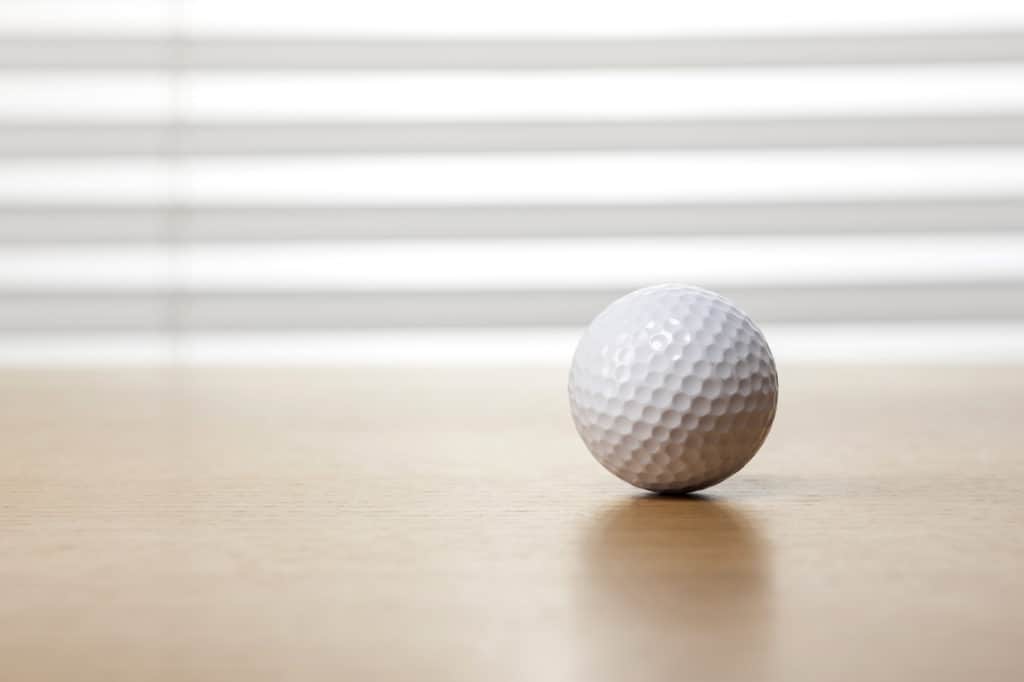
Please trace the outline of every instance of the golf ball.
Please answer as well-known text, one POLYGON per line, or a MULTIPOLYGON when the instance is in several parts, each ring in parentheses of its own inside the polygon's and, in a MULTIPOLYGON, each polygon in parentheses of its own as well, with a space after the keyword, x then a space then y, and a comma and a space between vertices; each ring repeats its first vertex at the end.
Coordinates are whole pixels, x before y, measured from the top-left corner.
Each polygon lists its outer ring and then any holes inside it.
POLYGON ((725 298, 701 288, 671 283, 639 289, 613 302, 594 319, 581 338, 573 358, 569 381, 569 400, 576 429, 595 458, 612 473, 635 486, 657 492, 689 492, 712 486, 740 470, 760 448, 774 420, 779 385, 774 360, 763 334, 747 315, 725 298))

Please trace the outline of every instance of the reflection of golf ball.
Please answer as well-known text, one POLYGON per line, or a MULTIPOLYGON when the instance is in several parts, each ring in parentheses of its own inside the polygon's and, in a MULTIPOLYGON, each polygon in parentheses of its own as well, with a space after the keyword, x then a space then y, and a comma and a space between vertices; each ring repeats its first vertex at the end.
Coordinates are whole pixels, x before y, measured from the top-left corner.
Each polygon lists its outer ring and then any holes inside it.
POLYGON ((641 289, 613 302, 593 320, 581 339, 573 359, 569 382, 570 407, 579 434, 598 461, 614 474, 636 486, 658 492, 687 492, 714 485, 740 470, 758 450, 770 429, 776 410, 778 383, 773 357, 762 333, 744 313, 719 295, 696 287, 668 284, 641 289))

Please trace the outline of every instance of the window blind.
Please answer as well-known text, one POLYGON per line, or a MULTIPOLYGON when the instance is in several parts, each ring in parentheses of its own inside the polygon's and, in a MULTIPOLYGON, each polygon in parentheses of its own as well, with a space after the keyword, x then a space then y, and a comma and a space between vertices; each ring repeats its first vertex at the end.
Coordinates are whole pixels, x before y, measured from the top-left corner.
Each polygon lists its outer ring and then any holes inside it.
POLYGON ((719 289, 762 322, 781 357, 791 360, 1000 361, 1024 358, 1024 6, 1013 2, 869 2, 840 7, 808 2, 726 2, 700 8, 673 2, 375 2, 370 4, 98 1, 0 2, 0 362, 318 362, 565 361, 579 328, 613 297, 653 281, 685 281, 719 289))

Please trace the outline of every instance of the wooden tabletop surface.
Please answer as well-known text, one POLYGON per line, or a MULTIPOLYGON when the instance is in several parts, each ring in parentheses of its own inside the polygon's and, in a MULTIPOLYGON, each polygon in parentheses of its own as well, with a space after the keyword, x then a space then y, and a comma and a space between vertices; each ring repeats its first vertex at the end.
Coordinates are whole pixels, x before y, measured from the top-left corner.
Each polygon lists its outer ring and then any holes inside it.
POLYGON ((781 368, 780 414, 764 448, 744 471, 701 496, 675 499, 645 495, 608 475, 585 451, 568 417, 563 372, 536 369, 114 370, 4 370, 0 381, 0 678, 13 681, 356 680, 994 680, 1024 680, 1024 368, 781 368))

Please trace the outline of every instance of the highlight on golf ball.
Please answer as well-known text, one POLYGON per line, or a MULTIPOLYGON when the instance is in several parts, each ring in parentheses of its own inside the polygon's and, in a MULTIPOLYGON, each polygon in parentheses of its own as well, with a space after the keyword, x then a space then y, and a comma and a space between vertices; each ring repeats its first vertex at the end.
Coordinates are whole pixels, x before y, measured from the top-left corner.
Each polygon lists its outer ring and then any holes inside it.
POLYGON ((778 381, 774 359, 762 332, 747 315, 725 298, 701 288, 677 284, 665 284, 639 289, 611 303, 592 322, 580 340, 573 359, 569 380, 570 407, 577 431, 594 457, 613 474, 637 487, 656 492, 687 493, 711 486, 739 471, 757 452, 769 432, 776 412, 778 381))

